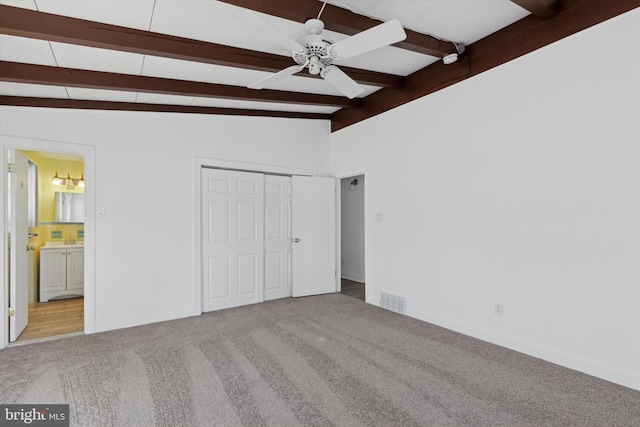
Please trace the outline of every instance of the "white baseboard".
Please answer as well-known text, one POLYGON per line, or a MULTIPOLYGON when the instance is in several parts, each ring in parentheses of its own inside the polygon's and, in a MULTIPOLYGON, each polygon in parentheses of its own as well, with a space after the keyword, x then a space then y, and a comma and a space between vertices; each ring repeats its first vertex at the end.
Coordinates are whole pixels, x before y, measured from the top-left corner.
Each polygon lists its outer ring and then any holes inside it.
POLYGON ((408 310, 407 315, 454 331, 516 351, 565 367, 640 391, 640 373, 610 365, 593 359, 546 346, 531 341, 465 322, 438 315, 425 313, 413 310, 408 310))
POLYGON ((365 283, 365 279, 364 275, 360 274, 353 274, 342 271, 341 273, 341 277, 345 279, 346 279, 360 283, 365 283))
POLYGON ((128 316, 109 319, 96 320, 96 325, 95 332, 101 332, 143 325, 188 317, 201 315, 201 312, 185 311, 178 311, 180 312, 159 313, 140 316, 128 316))

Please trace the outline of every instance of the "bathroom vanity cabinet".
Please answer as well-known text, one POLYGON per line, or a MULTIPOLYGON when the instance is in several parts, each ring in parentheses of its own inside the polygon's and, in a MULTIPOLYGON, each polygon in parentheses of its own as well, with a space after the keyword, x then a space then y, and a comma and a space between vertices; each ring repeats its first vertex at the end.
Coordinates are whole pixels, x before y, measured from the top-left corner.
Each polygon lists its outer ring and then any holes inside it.
POLYGON ((44 302, 54 299, 69 297, 84 296, 84 247, 72 246, 56 246, 54 247, 41 247, 40 254, 40 280, 39 301, 44 302))

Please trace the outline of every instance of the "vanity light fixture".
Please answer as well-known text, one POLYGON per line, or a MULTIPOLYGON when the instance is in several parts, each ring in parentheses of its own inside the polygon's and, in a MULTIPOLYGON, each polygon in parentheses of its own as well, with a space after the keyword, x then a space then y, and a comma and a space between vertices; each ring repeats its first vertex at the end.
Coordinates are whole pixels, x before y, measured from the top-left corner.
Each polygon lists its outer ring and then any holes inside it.
POLYGON ((51 183, 53 185, 62 185, 64 180, 59 177, 56 171, 54 178, 53 176, 51 183))
POLYGON ((66 181, 66 188, 71 190, 75 188, 74 183, 71 177, 70 178, 70 174, 68 174, 68 176, 65 181, 66 181))
POLYGON ((51 184, 54 185, 61 185, 66 186, 67 189, 74 189, 75 186, 81 187, 85 187, 84 180, 84 175, 80 178, 72 178, 69 173, 66 178, 59 177, 57 171, 52 179, 51 184))

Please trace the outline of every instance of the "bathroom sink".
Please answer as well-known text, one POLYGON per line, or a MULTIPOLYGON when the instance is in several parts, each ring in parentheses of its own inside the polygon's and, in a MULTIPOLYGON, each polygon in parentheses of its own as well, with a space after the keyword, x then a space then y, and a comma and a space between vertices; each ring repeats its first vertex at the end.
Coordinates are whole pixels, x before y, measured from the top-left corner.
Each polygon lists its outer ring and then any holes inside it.
POLYGON ((78 241, 74 244, 70 245, 66 245, 64 241, 47 241, 49 242, 45 242, 45 247, 83 247, 84 245, 84 241, 78 241))

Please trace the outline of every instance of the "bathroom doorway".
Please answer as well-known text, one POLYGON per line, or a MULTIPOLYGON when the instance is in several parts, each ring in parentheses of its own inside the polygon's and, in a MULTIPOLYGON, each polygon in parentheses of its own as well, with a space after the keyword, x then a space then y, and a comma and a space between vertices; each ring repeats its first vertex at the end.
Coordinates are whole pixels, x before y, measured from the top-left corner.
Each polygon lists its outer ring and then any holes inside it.
POLYGON ((9 149, 8 154, 10 164, 7 183, 8 201, 7 235, 10 249, 8 253, 9 281, 8 293, 12 314, 9 318, 9 342, 21 343, 84 331, 84 155, 20 149, 9 149), (21 171, 28 167, 27 175, 21 171))
POLYGON ((365 174, 360 174, 352 176, 345 177, 340 180, 340 210, 341 258, 340 262, 341 268, 341 293, 364 301, 366 292, 365 265, 365 174))

